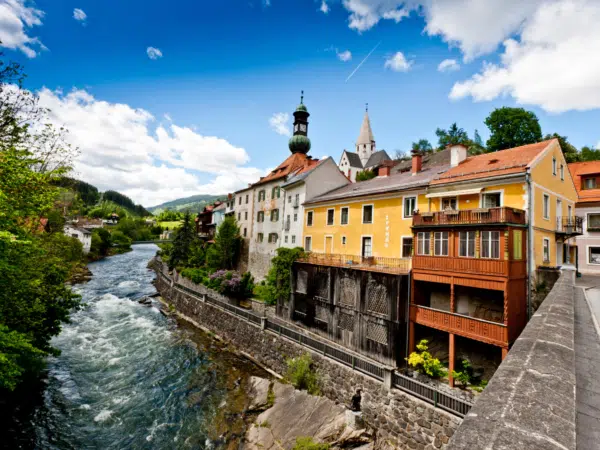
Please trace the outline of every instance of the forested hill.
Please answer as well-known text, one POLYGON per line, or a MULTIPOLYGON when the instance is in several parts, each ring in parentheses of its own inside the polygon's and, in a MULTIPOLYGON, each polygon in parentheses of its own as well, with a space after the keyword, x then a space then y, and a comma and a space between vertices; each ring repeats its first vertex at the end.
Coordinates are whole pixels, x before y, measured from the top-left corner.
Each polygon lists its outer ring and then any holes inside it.
POLYGON ((158 214, 164 210, 181 211, 189 210, 191 213, 201 212, 205 206, 212 203, 217 200, 224 200, 227 196, 225 195, 196 195, 178 199, 161 204, 147 209, 154 214, 158 214))

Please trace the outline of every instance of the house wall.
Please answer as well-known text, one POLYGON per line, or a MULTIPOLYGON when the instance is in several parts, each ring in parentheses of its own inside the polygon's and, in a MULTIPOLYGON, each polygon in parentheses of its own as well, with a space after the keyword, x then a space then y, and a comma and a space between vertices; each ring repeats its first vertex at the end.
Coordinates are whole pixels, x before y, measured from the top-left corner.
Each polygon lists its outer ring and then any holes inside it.
POLYGON ((64 229, 64 234, 71 237, 74 237, 79 240, 82 244, 84 253, 89 253, 91 246, 91 233, 84 233, 78 229, 67 226, 64 229))
POLYGON ((358 167, 351 166, 344 152, 340 160, 339 166, 339 170, 353 182, 357 181, 356 180, 356 174, 362 170, 362 168, 358 167))
POLYGON ((234 202, 233 212, 239 226, 241 235, 248 241, 250 240, 252 232, 253 219, 254 190, 251 188, 236 193, 233 200, 234 202), (244 234, 244 230, 246 230, 245 237, 244 234))
POLYGON ((575 239, 578 250, 578 270, 583 273, 590 274, 600 274, 600 263, 596 264, 590 262, 589 255, 590 251, 590 247, 598 247, 600 250, 600 231, 592 231, 588 230, 588 214, 593 213, 600 214, 600 206, 592 206, 588 207, 576 207, 576 215, 583 218, 583 235, 575 237, 575 239))
POLYGON ((285 198, 284 202, 281 226, 282 234, 282 238, 279 243, 280 247, 292 248, 302 246, 303 240, 303 204, 306 198, 306 185, 303 181, 281 192, 285 198), (284 226, 289 216, 290 229, 286 231, 284 226), (298 206, 294 207, 296 194, 299 196, 298 206))

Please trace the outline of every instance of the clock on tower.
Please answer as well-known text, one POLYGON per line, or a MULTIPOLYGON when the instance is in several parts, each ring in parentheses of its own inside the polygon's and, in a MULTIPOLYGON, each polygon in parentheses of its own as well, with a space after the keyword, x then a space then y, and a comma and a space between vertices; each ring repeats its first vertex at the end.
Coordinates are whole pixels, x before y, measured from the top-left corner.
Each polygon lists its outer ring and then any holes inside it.
POLYGON ((309 113, 303 102, 303 92, 302 90, 301 101, 293 114, 294 116, 294 132, 292 137, 289 142, 289 148, 292 153, 306 153, 310 150, 311 146, 310 140, 307 136, 308 122, 309 113))

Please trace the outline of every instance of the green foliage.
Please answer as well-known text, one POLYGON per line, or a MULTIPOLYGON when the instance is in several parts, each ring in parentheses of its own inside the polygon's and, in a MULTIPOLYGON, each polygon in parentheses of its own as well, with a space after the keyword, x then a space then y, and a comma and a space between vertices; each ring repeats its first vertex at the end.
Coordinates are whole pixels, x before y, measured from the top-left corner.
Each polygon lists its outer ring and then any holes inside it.
POLYGON ((470 146, 471 142, 466 131, 462 128, 459 128, 456 123, 453 123, 448 130, 446 130, 439 128, 436 129, 435 133, 438 138, 438 147, 440 150, 445 148, 449 145, 464 144, 462 145, 470 146))
POLYGON ((298 437, 292 450, 329 450, 330 446, 328 443, 319 443, 314 441, 312 437, 298 437))
POLYGON ((127 248, 131 247, 132 240, 121 231, 119 230, 114 230, 111 234, 111 239, 112 243, 118 246, 127 248))
POLYGON ((520 108, 503 107, 494 110, 486 119, 485 122, 490 131, 490 137, 487 142, 487 148, 489 152, 507 149, 524 145, 538 142, 542 140, 542 131, 537 117, 533 112, 520 108))
MULTIPOLYGON (((204 207, 220 199, 225 201, 226 195, 194 195, 186 198, 182 198, 164 203, 160 205, 149 208, 148 209, 155 214, 159 214, 164 211, 168 210, 176 212, 188 211, 191 213, 197 213, 202 211, 204 207)), ((169 219, 160 219, 164 221, 169 219)))
POLYGON ((14 331, 10 331, 8 327, 4 325, 0 325, 0 388, 11 390, 15 389, 26 369, 32 366, 38 365, 45 353, 32 345, 30 340, 25 334, 14 331))
POLYGON ((543 139, 547 140, 555 138, 558 139, 560 146, 564 156, 567 163, 577 162, 582 161, 582 155, 578 152, 577 148, 568 142, 567 136, 562 136, 557 133, 551 134, 546 134, 543 139))
POLYGON ((471 156, 482 154, 487 152, 487 150, 483 144, 482 138, 481 137, 477 129, 476 129, 474 133, 474 137, 473 140, 470 144, 468 150, 468 154, 471 156))
POLYGON ((94 218, 109 219, 114 212, 122 219, 131 215, 132 215, 132 212, 110 201, 102 201, 94 207, 88 211, 88 216, 94 218))
POLYGON ((407 359, 408 364, 419 372, 427 375, 433 378, 439 378, 446 375, 446 370, 438 359, 433 357, 428 351, 428 341, 424 339, 420 341, 417 347, 418 352, 412 352, 407 359))
POLYGON ((115 191, 110 190, 103 193, 102 196, 103 200, 112 202, 133 212, 134 214, 142 217, 151 215, 151 213, 144 208, 144 207, 140 205, 136 205, 129 197, 115 191))
POLYGON ((432 152, 433 150, 432 144, 426 139, 420 139, 419 141, 415 142, 412 143, 411 150, 415 150, 424 153, 428 152, 432 152))
POLYGON ((207 254, 206 244, 200 239, 195 239, 190 246, 188 260, 187 265, 190 267, 201 267, 206 264, 207 254))
POLYGON ((298 259, 304 255, 304 251, 300 246, 292 249, 282 247, 277 249, 277 256, 272 259, 271 263, 271 267, 267 276, 266 287, 264 290, 265 303, 272 305, 277 303, 278 299, 285 299, 289 298, 291 291, 290 277, 293 263, 298 259))
POLYGON ((376 175, 375 171, 371 170, 365 170, 358 172, 356 175, 356 180, 357 182, 366 181, 372 179, 376 177, 376 175))
POLYGON ((274 386, 270 385, 268 390, 267 397, 266 407, 267 409, 272 407, 274 405, 276 398, 273 387, 274 386))
POLYGON ((156 217, 157 221, 162 222, 169 222, 176 221, 178 222, 183 219, 184 215, 184 213, 183 212, 168 210, 164 210, 166 211, 163 211, 156 217))
POLYGON ((262 284, 255 285, 255 287, 253 293, 253 297, 256 299, 264 301, 262 302, 270 303, 269 296, 269 289, 266 285, 262 284))
POLYGON ((471 365, 469 361, 465 359, 461 360, 462 370, 460 371, 452 370, 452 376, 456 382, 459 382, 463 388, 468 386, 468 385, 471 380, 473 374, 473 370, 471 365))
POLYGON ((159 224, 155 224, 157 225, 152 225, 149 230, 151 235, 155 238, 158 238, 163 231, 163 229, 161 225, 159 224))
POLYGON ((83 181, 68 177, 63 177, 56 181, 56 185, 64 188, 69 189, 77 193, 85 205, 90 206, 95 205, 100 199, 100 193, 96 187, 83 181))
POLYGON ((239 257, 242 243, 242 239, 239 228, 233 216, 227 216, 219 226, 215 238, 215 242, 209 253, 208 263, 209 267, 216 269, 233 269, 237 264, 239 257))
POLYGON ((233 271, 220 270, 212 272, 206 267, 199 268, 186 268, 181 271, 181 275, 189 279, 195 283, 204 285, 209 288, 229 297, 240 299, 251 298, 254 288, 254 280, 249 271, 241 275, 237 272, 233 271))
POLYGON ((593 149, 593 148, 589 146, 585 146, 581 148, 581 151, 579 155, 579 159, 582 161, 593 161, 600 160, 600 149, 593 149))
POLYGON ((90 251, 89 255, 91 259, 97 259, 101 257, 107 256, 110 249, 112 245, 112 241, 110 232, 104 228, 97 228, 92 231, 92 238, 90 251))
POLYGON ((319 377, 314 368, 312 358, 309 353, 305 353, 297 358, 290 358, 286 360, 287 370, 284 377, 286 381, 293 385, 296 389, 305 390, 310 394, 315 395, 320 395, 320 384, 319 377))
POLYGON ((192 244, 197 238, 195 230, 195 226, 190 214, 191 213, 185 213, 181 227, 176 230, 172 248, 170 254, 169 263, 169 267, 171 270, 178 265, 186 265, 190 254, 190 249, 192 244))
POLYGON ((81 242, 77 239, 63 234, 61 229, 61 232, 42 234, 39 237, 40 241, 43 245, 47 252, 47 255, 58 258, 67 263, 78 263, 84 260, 83 246, 81 242))

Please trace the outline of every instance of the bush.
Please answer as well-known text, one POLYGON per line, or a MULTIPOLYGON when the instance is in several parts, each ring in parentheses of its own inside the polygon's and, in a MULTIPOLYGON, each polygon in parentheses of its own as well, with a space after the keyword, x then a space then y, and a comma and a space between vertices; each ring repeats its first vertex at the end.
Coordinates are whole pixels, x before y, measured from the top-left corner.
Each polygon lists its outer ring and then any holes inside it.
POLYGON ((462 371, 458 371, 452 370, 452 376, 455 381, 459 382, 463 388, 467 386, 471 380, 473 370, 471 365, 469 361, 464 358, 461 362, 463 369, 462 371))
POLYGON ((132 240, 121 231, 120 230, 116 230, 111 233, 111 239, 114 244, 121 247, 130 247, 132 242, 132 240))
POLYGON ((408 365, 414 368, 419 372, 427 375, 433 378, 439 378, 446 375, 446 370, 438 359, 433 357, 428 351, 428 341, 424 339, 420 341, 417 346, 418 352, 412 352, 406 360, 408 361, 408 365))
POLYGON ((376 177, 376 175, 375 171, 371 170, 363 170, 365 171, 361 171, 356 174, 356 180, 357 182, 366 181, 372 179, 376 177))
POLYGON ((266 289, 263 291, 265 295, 265 303, 271 305, 276 304, 279 299, 288 299, 291 292, 290 278, 293 262, 304 255, 304 250, 300 247, 291 249, 289 248, 278 248, 276 257, 271 262, 271 267, 267 276, 266 289))
POLYGON ((284 378, 297 389, 306 390, 309 394, 316 395, 320 395, 319 379, 318 375, 314 369, 311 355, 308 352, 296 358, 286 359, 287 370, 284 378))
POLYGON ((329 450, 330 446, 328 443, 319 443, 314 441, 312 437, 298 437, 294 446, 292 450, 329 450))

